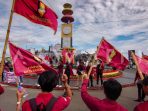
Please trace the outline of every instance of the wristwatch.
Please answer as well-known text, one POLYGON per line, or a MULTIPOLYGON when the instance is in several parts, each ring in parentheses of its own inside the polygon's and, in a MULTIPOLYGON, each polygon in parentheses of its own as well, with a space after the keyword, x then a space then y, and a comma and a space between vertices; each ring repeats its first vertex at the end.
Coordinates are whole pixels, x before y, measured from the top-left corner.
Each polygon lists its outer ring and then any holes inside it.
POLYGON ((18 100, 17 105, 21 104, 20 100, 19 102, 18 100))

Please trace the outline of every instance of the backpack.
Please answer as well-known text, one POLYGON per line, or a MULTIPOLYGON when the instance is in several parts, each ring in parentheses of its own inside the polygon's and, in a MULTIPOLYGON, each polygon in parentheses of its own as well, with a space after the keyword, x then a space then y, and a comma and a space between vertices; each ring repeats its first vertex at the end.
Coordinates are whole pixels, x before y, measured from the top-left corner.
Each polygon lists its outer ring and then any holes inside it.
POLYGON ((57 98, 56 98, 53 96, 47 104, 46 106, 42 103, 38 105, 37 106, 35 98, 30 99, 29 102, 30 106, 32 111, 47 111, 51 111, 53 107, 55 102, 56 102, 57 98), (41 106, 43 106, 43 109, 41 110, 40 109, 41 106))

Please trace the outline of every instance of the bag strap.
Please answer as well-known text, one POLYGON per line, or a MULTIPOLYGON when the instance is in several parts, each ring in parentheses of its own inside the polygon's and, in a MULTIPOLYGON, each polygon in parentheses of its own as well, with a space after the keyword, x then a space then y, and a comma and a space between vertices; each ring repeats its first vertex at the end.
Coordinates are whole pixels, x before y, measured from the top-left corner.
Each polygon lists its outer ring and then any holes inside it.
MULTIPOLYGON (((46 107, 46 111, 51 111, 54 105, 57 100, 57 98, 53 96, 52 97, 48 103, 47 103, 46 107)), ((35 98, 33 98, 29 100, 30 106, 32 111, 37 111, 37 106, 35 98)))
POLYGON ((54 105, 57 100, 57 98, 53 96, 52 97, 46 106, 46 111, 51 111, 54 105))
POLYGON ((32 111, 36 111, 37 110, 37 106, 35 98, 33 98, 29 100, 30 106, 32 111))

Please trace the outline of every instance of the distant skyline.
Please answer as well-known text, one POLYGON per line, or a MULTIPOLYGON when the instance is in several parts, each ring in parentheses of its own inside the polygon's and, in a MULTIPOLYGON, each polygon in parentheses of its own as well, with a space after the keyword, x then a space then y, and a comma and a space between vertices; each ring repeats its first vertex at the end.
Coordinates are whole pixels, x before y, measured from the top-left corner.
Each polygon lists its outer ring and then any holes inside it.
MULTIPOLYGON (((127 57, 128 50, 136 50, 137 54, 143 53, 148 55, 148 0, 42 0, 43 2, 55 11, 58 16, 58 30, 55 36, 53 33, 55 32, 51 28, 33 23, 18 14, 14 13, 10 35, 10 40, 17 45, 25 49, 28 48, 34 48, 39 49, 43 48, 48 49, 50 45, 54 45, 61 42, 61 20, 60 22, 62 16, 63 4, 67 2, 72 4, 72 8, 74 13, 73 16, 75 20, 73 24, 73 47, 79 50, 87 51, 91 53, 94 52, 102 37, 103 37, 120 51, 127 57)), ((12 2, 12 0, 1 0, 0 3, 0 58, 2 55, 2 51, 5 38, 9 19, 12 2)))

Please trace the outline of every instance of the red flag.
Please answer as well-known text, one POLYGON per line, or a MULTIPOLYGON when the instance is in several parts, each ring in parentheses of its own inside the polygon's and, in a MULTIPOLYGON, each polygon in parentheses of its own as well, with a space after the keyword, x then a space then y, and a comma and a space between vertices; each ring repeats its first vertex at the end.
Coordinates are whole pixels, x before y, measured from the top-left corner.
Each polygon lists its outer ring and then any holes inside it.
POLYGON ((52 70, 53 70, 56 71, 50 67, 43 62, 42 59, 38 58, 40 57, 35 56, 31 53, 30 52, 16 46, 10 42, 9 43, 9 47, 10 53, 13 63, 13 64, 15 75, 20 76, 20 75, 29 74, 39 74, 45 71, 52 70))
POLYGON ((25 17, 31 21, 35 23, 40 24, 51 27, 55 32, 57 31, 58 21, 57 23, 57 18, 58 18, 54 11, 47 6, 42 2, 39 0, 15 0, 14 11, 15 12, 25 17))
POLYGON ((147 60, 148 60, 148 56, 143 54, 142 57, 143 58, 147 60))
POLYGON ((141 58, 135 55, 138 65, 143 74, 148 74, 148 60, 143 58, 141 58))
POLYGON ((108 65, 109 65, 121 70, 124 70, 128 64, 128 60, 117 50, 109 43, 103 38, 101 41, 100 46, 97 51, 96 55, 98 59, 102 59, 101 60, 108 63, 108 65))

